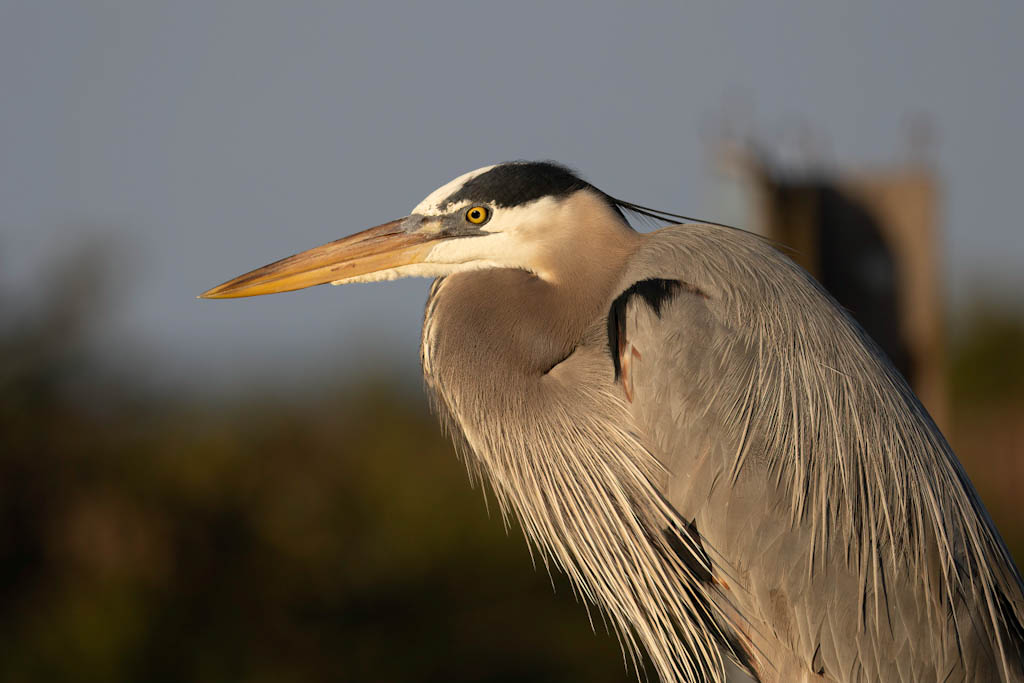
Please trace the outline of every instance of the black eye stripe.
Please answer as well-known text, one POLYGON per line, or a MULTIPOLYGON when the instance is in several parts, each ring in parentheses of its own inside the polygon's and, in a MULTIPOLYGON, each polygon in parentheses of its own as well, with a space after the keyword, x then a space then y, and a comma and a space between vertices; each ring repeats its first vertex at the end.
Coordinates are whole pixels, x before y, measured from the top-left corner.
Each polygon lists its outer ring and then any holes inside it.
POLYGON ((578 190, 592 187, 567 168, 551 162, 531 162, 519 161, 500 164, 474 177, 442 202, 442 207, 467 200, 473 204, 488 204, 497 208, 501 208, 524 205, 545 196, 565 197, 578 190))

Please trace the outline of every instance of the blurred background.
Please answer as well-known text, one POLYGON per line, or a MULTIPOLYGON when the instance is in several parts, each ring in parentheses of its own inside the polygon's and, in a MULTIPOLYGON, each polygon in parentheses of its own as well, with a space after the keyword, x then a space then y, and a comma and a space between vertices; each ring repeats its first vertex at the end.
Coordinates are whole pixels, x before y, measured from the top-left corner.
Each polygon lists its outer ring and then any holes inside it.
POLYGON ((407 213, 428 192, 466 170, 506 159, 556 159, 576 168, 597 186, 629 201, 754 229, 785 242, 887 348, 950 438, 1018 562, 1024 557, 1024 529, 1018 503, 1024 480, 1024 241, 1016 202, 1022 189, 1024 5, 1014 2, 805 3, 409 3, 0 1, 0 679, 9 680, 156 681, 633 681, 599 615, 579 604, 562 578, 534 565, 520 531, 488 508, 427 412, 416 358, 427 281, 412 280, 225 302, 195 301, 196 294, 255 266, 407 213))

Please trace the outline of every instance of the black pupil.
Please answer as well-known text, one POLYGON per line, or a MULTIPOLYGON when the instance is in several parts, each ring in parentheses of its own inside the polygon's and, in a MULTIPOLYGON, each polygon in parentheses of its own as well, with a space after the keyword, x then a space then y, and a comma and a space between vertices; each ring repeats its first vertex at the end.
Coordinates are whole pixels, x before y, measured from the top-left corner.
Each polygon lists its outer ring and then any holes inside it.
POLYGON ((473 209, 471 212, 471 216, 474 220, 478 220, 481 216, 482 212, 478 209, 473 209))

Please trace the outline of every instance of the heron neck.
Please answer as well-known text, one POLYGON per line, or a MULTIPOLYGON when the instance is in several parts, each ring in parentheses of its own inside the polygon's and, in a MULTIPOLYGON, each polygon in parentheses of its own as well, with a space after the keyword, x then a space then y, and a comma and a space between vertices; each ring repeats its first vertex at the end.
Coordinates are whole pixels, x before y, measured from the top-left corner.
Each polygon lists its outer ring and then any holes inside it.
POLYGON ((608 249, 607 242, 599 253, 589 253, 585 247, 569 259, 553 281, 542 279, 523 270, 498 269, 469 272, 449 276, 435 286, 428 302, 423 337, 425 361, 430 357, 453 373, 474 372, 476 376, 535 377, 541 375, 566 358, 579 344, 589 328, 604 319, 620 275, 635 242, 630 236, 608 249))

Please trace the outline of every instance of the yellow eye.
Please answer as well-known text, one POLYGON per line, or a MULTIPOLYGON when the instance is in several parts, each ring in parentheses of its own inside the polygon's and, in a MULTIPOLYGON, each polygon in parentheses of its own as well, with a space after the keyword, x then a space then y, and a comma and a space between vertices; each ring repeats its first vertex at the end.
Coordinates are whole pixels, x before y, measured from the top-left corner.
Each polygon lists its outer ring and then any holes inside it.
POLYGON ((474 206, 467 211, 466 216, 467 221, 473 224, 479 225, 484 223, 489 218, 489 211, 486 207, 480 206, 474 206))

